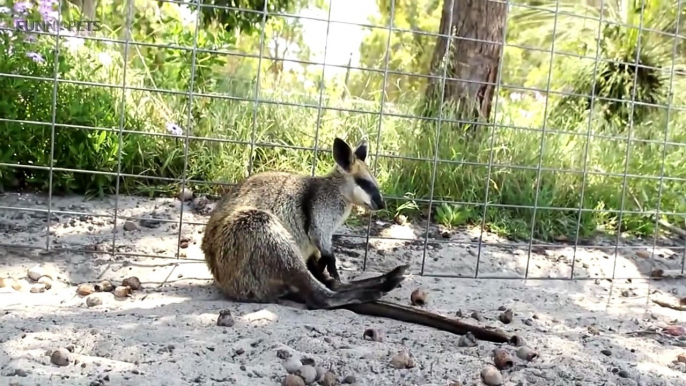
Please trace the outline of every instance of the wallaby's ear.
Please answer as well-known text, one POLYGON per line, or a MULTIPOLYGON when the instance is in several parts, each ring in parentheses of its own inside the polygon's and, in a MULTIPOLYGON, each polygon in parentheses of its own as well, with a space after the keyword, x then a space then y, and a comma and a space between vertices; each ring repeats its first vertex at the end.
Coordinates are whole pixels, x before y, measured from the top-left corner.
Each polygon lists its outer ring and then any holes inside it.
POLYGON ((353 151, 349 145, 343 140, 337 137, 334 141, 333 146, 333 156, 336 163, 345 171, 349 171, 354 161, 354 155, 353 151))
POLYGON ((354 153, 357 159, 358 159, 363 162, 365 162, 367 156, 368 150, 368 142, 366 138, 363 138, 358 144, 356 148, 354 153))

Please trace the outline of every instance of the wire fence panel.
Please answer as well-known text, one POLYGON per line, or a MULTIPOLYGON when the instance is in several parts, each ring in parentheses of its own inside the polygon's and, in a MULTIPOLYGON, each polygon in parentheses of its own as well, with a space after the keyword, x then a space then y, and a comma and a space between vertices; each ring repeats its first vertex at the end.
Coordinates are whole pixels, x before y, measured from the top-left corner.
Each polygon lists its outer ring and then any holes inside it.
POLYGON ((60 2, 61 12, 24 13, 20 2, 0 3, 3 17, 0 66, 0 125, 6 138, 0 145, 0 182, 4 193, 0 208, 10 220, 2 225, 13 235, 2 247, 110 254, 126 259, 139 256, 202 261, 198 239, 216 199, 245 177, 266 170, 286 170, 319 176, 332 168, 330 144, 336 135, 353 142, 365 136, 373 148, 369 163, 381 186, 389 208, 377 213, 355 212, 335 241, 345 269, 384 270, 403 260, 411 264, 414 272, 426 276, 490 279, 569 280, 612 280, 683 275, 686 258, 686 202, 682 199, 685 183, 686 129, 682 122, 686 104, 682 8, 646 0, 639 9, 619 10, 614 2, 600 1, 582 5, 574 1, 519 2, 447 0, 439 2, 371 1, 368 9, 347 9, 334 1, 269 1, 249 10, 188 1, 162 0, 145 6, 132 2, 101 2, 94 15, 85 15, 72 3, 60 2), (83 235, 75 236, 60 218, 88 218, 83 235), (73 20, 91 20, 90 29, 77 31, 73 20), (45 222, 21 228, 22 215, 45 222))

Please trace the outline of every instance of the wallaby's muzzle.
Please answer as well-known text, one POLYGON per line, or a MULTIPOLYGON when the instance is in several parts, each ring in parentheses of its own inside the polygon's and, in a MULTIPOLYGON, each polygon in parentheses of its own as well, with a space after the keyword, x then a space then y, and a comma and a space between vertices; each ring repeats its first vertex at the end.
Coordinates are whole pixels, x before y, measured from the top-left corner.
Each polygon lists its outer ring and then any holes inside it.
POLYGON ((386 208, 385 202, 381 196, 380 194, 376 194, 372 196, 371 202, 372 210, 382 210, 386 208))

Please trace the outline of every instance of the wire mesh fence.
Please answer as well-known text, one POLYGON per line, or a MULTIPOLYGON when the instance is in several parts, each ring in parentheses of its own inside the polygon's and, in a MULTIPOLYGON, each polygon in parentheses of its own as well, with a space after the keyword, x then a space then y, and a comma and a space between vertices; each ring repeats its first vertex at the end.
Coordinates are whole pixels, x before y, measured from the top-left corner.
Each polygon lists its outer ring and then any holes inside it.
MULTIPOLYGON (((326 17, 315 17, 273 1, 249 9, 187 1, 162 0, 143 6, 131 2, 102 2, 93 15, 101 29, 79 34, 59 23, 72 17, 73 7, 63 1, 53 16, 41 11, 36 22, 16 16, 19 2, 6 3, 3 33, 4 62, 0 76, 6 89, 0 124, 6 131, 0 166, 4 188, 40 189, 48 197, 40 204, 0 199, 0 210, 45 214, 45 242, 2 243, 11 247, 179 259, 184 257, 185 228, 205 225, 192 214, 202 196, 221 193, 249 174, 269 169, 289 169, 316 175, 331 168, 329 144, 335 135, 369 138, 374 150, 370 166, 381 183, 391 209, 381 214, 362 213, 354 217, 353 231, 337 235, 346 243, 364 243, 364 252, 358 259, 363 270, 384 256, 383 248, 369 248, 373 241, 394 243, 393 254, 411 247, 416 270, 420 275, 487 279, 594 280, 636 279, 684 272, 686 249, 678 224, 686 214, 680 192, 686 180, 680 164, 686 138, 680 129, 682 81, 681 1, 664 8, 645 0, 635 9, 619 9, 615 2, 526 2, 446 0, 442 2, 422 2, 435 30, 423 30, 409 1, 378 2, 379 23, 343 20, 357 12, 331 0, 315 5, 326 17), (127 222, 169 225, 175 232, 174 252, 166 255, 121 248, 127 222), (60 217, 105 217, 102 229, 113 231, 105 246, 54 243, 60 217), (134 215, 135 207, 121 207, 132 191, 180 197, 177 218, 134 215), (62 207, 63 191, 98 193, 113 199, 110 210, 88 211, 62 207), (321 27, 310 36, 320 44, 320 62, 301 51, 293 57, 277 47, 302 37, 302 22, 321 27), (368 33, 357 66, 341 48, 352 28, 368 33), (591 273, 579 256, 581 250, 604 250, 607 267, 591 273), (389 224, 406 217, 415 229, 409 236, 389 224), (617 275, 618 262, 637 265, 632 274, 617 275), (138 17, 153 7, 159 14, 156 24, 138 17), (497 265, 515 265, 514 274, 499 274, 497 265), (498 247, 500 263, 484 263, 495 255, 486 249, 498 247), (476 117, 470 109, 474 101, 488 113, 476 117), (418 94, 424 110, 410 106, 418 94), (45 28, 48 15, 59 28, 45 28), (440 255, 451 254, 458 269, 440 255), (207 15, 223 16, 223 26, 207 15), (332 62, 335 55, 345 57, 345 62, 332 62), (505 232, 509 241, 492 235, 505 232)), ((37 1, 37 8, 54 2, 37 1)))

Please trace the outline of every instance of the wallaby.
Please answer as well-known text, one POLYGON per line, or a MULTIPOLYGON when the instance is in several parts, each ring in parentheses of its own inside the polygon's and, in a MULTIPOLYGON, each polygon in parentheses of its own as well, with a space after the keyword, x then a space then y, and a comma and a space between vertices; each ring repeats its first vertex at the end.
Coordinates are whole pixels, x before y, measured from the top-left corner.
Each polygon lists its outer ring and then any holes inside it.
POLYGON ((335 138, 333 145, 333 158, 336 165, 326 176, 306 176, 283 172, 264 172, 252 175, 237 185, 222 197, 213 211, 207 224, 201 246, 208 267, 218 285, 227 298, 240 302, 275 303, 282 299, 297 300, 311 309, 347 308, 357 313, 384 317, 424 325, 459 334, 472 332, 477 339, 505 342, 510 339, 502 334, 416 309, 378 300, 402 282, 409 265, 402 265, 382 275, 366 279, 347 282, 341 282, 333 251, 332 236, 336 229, 345 222, 354 204, 374 211, 386 208, 376 180, 365 164, 368 148, 366 140, 361 141, 354 151, 343 139, 335 138))

